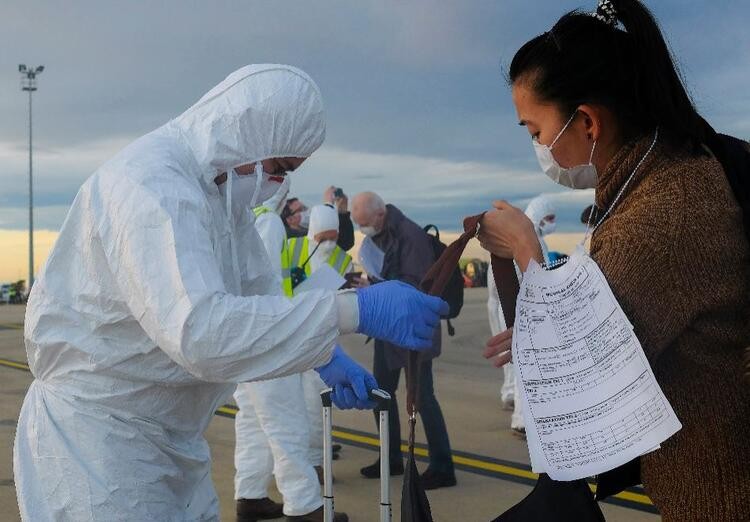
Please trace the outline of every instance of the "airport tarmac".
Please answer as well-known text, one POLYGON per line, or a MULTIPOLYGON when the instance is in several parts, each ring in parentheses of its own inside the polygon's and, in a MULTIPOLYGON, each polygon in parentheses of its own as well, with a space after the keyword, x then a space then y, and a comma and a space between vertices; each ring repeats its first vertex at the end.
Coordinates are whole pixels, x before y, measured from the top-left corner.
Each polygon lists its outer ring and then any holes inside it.
MULTIPOLYGON (((435 521, 489 521, 520 500, 531 491, 535 476, 530 471, 526 442, 511 433, 509 412, 503 410, 499 399, 503 371, 492 368, 480 355, 489 333, 486 306, 486 289, 468 289, 462 315, 455 321, 456 335, 451 338, 444 334, 443 354, 434 364, 436 392, 447 421, 457 469, 458 486, 428 492, 435 521)), ((24 307, 5 304, 0 310, 0 431, 0 521, 19 520, 13 480, 11 451, 16 421, 26 389, 33 379, 26 366, 22 327, 24 307)), ((336 509, 348 513, 353 522, 378 522, 379 482, 359 477, 359 469, 377 459, 377 436, 372 413, 359 411, 335 411, 334 418, 336 440, 343 445, 340 460, 334 462, 336 509)), ((234 425, 234 406, 229 404, 218 412, 206 433, 214 458, 213 475, 221 503, 223 521, 234 521, 233 479, 234 425)), ((601 506, 608 522, 653 521, 660 520, 641 488, 636 488, 601 506)), ((365 345, 362 336, 345 336, 341 344, 359 361, 369 367, 372 361, 372 344, 365 345)), ((394 477, 391 484, 395 521, 399 520, 401 477, 394 477)), ((421 425, 417 423, 418 442, 425 443, 421 425)), ((280 501, 277 491, 272 489, 271 496, 280 501)), ((402 429, 406 431, 405 415, 402 415, 402 429)), ((418 452, 423 459, 426 451, 421 447, 418 452)), ((419 466, 422 471, 427 465, 421 461, 419 466)), ((402 399, 399 404, 403 411, 405 406, 402 399)), ((399 400, 403 396, 403 380, 399 400)))

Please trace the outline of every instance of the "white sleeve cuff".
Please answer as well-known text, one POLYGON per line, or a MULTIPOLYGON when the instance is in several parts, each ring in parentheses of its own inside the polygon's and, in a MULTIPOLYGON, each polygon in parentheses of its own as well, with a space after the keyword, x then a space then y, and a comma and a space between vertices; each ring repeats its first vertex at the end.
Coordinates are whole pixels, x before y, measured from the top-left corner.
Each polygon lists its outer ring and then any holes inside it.
POLYGON ((347 290, 336 293, 336 303, 338 311, 338 325, 340 333, 345 334, 356 333, 359 326, 359 313, 358 300, 356 290, 347 290))

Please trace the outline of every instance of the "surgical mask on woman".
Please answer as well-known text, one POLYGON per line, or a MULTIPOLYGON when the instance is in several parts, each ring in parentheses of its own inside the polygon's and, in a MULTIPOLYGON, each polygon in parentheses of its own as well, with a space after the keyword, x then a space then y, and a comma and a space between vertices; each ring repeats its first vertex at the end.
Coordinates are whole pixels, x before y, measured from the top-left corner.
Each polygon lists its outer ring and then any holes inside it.
POLYGON ((552 149, 567 128, 569 127, 578 111, 575 111, 571 117, 549 146, 545 145, 539 143, 536 137, 532 140, 536 155, 541 168, 547 176, 557 183, 570 188, 577 189, 582 189, 595 188, 597 184, 597 172, 595 167, 592 162, 596 144, 595 140, 593 144, 590 157, 588 164, 567 168, 562 167, 553 156, 552 149))

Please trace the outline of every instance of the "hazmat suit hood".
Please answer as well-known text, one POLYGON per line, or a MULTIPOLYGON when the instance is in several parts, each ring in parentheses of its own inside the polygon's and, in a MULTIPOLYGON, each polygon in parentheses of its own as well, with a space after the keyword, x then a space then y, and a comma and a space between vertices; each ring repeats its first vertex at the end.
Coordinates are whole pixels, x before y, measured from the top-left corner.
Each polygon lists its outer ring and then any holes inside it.
POLYGON ((310 218, 310 222, 308 230, 308 237, 312 242, 317 234, 328 231, 339 231, 339 219, 338 212, 332 207, 328 205, 316 205, 311 209, 310 218))
POLYGON ((323 143, 325 136, 325 122, 322 98, 317 85, 306 73, 292 66, 268 64, 264 65, 248 65, 232 73, 172 122, 184 139, 195 157, 203 183, 212 183, 216 176, 238 166, 270 158, 290 157, 307 158, 323 143))
POLYGON ((526 215, 532 222, 538 235, 540 235, 540 223, 545 216, 556 214, 555 206, 549 197, 544 195, 540 195, 532 199, 526 208, 525 213, 526 215))

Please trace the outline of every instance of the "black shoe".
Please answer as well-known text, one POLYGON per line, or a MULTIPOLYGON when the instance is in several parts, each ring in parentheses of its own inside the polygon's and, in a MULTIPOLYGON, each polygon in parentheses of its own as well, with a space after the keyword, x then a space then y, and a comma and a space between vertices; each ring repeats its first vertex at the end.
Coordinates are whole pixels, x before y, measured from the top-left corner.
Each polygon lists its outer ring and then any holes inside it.
POLYGON ((237 522, 256 522, 262 520, 266 520, 277 519, 283 517, 283 504, 273 502, 270 498, 266 497, 261 499, 238 499, 236 502, 236 508, 237 522))
MULTIPOLYGON (((361 468, 360 473, 366 478, 371 479, 380 478, 380 460, 378 459, 374 464, 361 468)), ((404 469, 403 461, 400 457, 397 461, 391 461, 390 466, 390 475, 392 476, 403 475, 404 469)))
POLYGON ((442 472, 434 471, 429 468, 421 475, 421 484, 425 490, 432 490, 440 488, 456 486, 457 482, 455 476, 455 472, 442 472))
POLYGON ((339 444, 333 444, 332 447, 332 460, 339 460, 340 456, 340 452, 342 448, 343 447, 339 444))
MULTIPOLYGON (((324 522, 324 514, 323 507, 321 507, 316 510, 305 515, 295 516, 287 516, 286 519, 287 522, 324 522)), ((333 522, 348 522, 349 519, 346 513, 340 512, 334 512, 333 522)))

